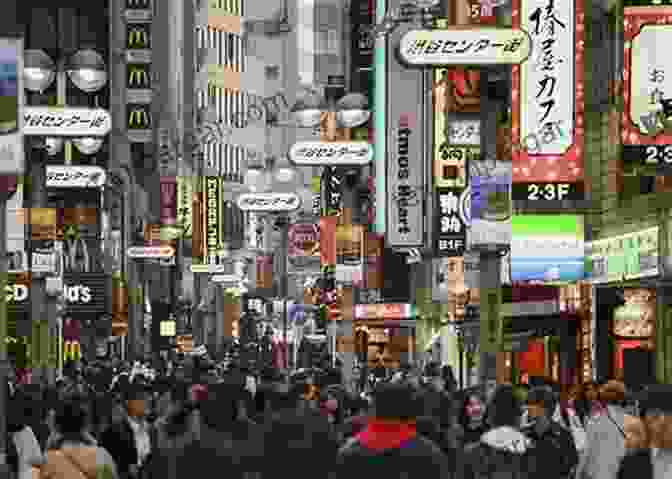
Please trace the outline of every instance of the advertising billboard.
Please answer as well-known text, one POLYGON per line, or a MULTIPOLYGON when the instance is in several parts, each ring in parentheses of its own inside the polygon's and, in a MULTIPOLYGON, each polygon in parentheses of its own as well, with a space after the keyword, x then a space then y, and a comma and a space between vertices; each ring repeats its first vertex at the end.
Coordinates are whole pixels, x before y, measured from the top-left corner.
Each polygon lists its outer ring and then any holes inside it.
POLYGON ((494 168, 485 168, 485 162, 473 161, 470 165, 470 192, 471 196, 470 209, 470 228, 468 236, 469 245, 476 248, 488 245, 495 245, 502 247, 509 245, 511 241, 511 217, 512 213, 511 196, 511 175, 510 162, 497 162, 494 168))
POLYGON ((223 211, 224 195, 221 178, 217 177, 202 177, 203 185, 204 199, 201 212, 204 236, 203 247, 203 263, 210 264, 217 264, 217 258, 224 248, 223 223, 223 211))
POLYGON ((348 224, 336 226, 336 269, 335 267, 336 280, 345 284, 355 284, 359 285, 363 282, 364 242, 365 229, 364 225, 348 224))
POLYGON ((670 173, 672 165, 672 62, 669 57, 668 45, 672 43, 672 6, 624 7, 624 56, 623 89, 624 103, 621 131, 624 161, 642 165, 658 166, 659 171, 670 173))
POLYGON ((582 118, 584 113, 583 82, 584 0, 512 0, 512 26, 528 32, 535 47, 530 58, 520 65, 512 66, 512 126, 511 133, 513 145, 527 145, 530 138, 541 138, 534 149, 527 147, 512 149, 513 185, 522 184, 522 188, 514 186, 515 195, 514 200, 534 201, 555 200, 559 198, 540 195, 529 199, 529 192, 545 188, 556 190, 556 185, 563 185, 570 193, 565 199, 583 199, 583 153, 584 130, 582 118), (557 134, 558 128, 563 134, 557 134))
POLYGON ((23 96, 22 76, 18 73, 23 71, 23 41, 20 39, 0 38, 0 174, 17 174, 25 171, 23 148, 23 96))
MULTIPOLYGON (((425 219, 426 215, 425 198, 426 191, 425 152, 424 116, 426 100, 423 91, 423 74, 421 70, 411 69, 399 63, 394 49, 390 48, 387 53, 387 87, 391 91, 404 93, 387 97, 386 113, 387 123, 385 130, 387 139, 387 167, 385 173, 387 180, 387 222, 386 235, 389 246, 398 248, 423 247, 425 243, 425 219)), ((388 36, 393 45, 409 28, 403 25, 388 36)), ((377 171, 377 175, 382 175, 383 171, 377 171)))
POLYGON ((584 221, 583 216, 575 215, 554 214, 550 215, 514 215, 511 224, 512 231, 511 250, 511 281, 546 281, 550 282, 573 281, 584 279, 584 257, 585 253, 584 240, 584 221))
POLYGON ((659 227, 648 228, 648 229, 595 241, 588 244, 586 254, 590 263, 590 280, 595 283, 602 283, 635 279, 643 277, 657 276, 659 272, 659 227))
POLYGON ((298 269, 307 267, 313 265, 319 266, 320 262, 320 234, 319 225, 314 223, 299 223, 290 225, 288 233, 288 259, 292 266, 298 269))
MULTIPOLYGON (((398 41, 398 37, 376 35, 374 42, 374 87, 373 118, 374 132, 380 132, 374 135, 374 156, 375 186, 374 190, 375 200, 375 216, 374 231, 379 234, 385 234, 387 229, 387 184, 385 175, 387 159, 387 135, 379 133, 387 131, 387 91, 388 73, 387 66, 389 54, 387 50, 394 51, 395 42, 398 41)), ((375 0, 375 25, 382 23, 388 8, 396 8, 400 6, 398 0, 375 0)), ((396 62, 393 57, 390 62, 396 62)))

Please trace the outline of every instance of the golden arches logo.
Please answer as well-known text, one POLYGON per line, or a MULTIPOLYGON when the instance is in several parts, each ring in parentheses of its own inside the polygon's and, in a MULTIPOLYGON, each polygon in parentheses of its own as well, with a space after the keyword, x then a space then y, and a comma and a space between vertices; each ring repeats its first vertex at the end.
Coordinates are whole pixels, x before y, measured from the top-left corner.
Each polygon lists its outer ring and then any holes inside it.
POLYGON ((136 108, 130 110, 128 120, 128 129, 147 129, 151 128, 151 116, 149 112, 143 108, 136 108))
POLYGON ((150 48, 150 41, 148 29, 144 27, 138 26, 131 26, 128 31, 128 39, 127 48, 132 49, 146 49, 150 48))
POLYGON ((149 74, 146 68, 142 66, 136 67, 130 67, 128 74, 128 87, 133 88, 146 89, 150 87, 150 79, 149 74))

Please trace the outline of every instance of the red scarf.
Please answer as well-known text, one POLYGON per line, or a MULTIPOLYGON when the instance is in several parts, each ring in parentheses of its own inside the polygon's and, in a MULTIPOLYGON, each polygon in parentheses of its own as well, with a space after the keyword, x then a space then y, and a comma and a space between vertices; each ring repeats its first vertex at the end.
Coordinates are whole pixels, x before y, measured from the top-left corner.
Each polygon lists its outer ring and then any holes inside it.
POLYGON ((356 435, 357 440, 364 446, 370 449, 378 451, 399 448, 406 442, 413 439, 417 436, 416 426, 415 422, 402 422, 393 420, 373 419, 369 419, 365 429, 356 435))

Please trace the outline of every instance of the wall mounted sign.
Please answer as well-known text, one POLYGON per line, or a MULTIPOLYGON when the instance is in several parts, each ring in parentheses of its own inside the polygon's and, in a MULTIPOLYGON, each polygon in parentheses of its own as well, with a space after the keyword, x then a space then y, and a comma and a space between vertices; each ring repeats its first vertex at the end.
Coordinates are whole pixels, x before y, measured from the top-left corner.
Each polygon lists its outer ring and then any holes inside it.
POLYGON ((173 176, 160 176, 160 220, 162 225, 175 225, 177 221, 177 178, 173 176))
POLYGON ((584 199, 584 191, 583 184, 566 182, 562 183, 544 182, 533 182, 531 183, 518 183, 513 185, 512 196, 514 200, 532 201, 534 202, 543 201, 580 200, 584 199))
POLYGON ((106 181, 106 174, 104 169, 98 166, 80 166, 58 165, 46 165, 46 187, 51 188, 99 188, 105 185, 106 181))
POLYGON ((173 257, 175 253, 175 249, 171 246, 140 246, 136 247, 130 247, 127 251, 127 256, 131 258, 139 258, 149 259, 168 258, 173 257))
POLYGON ((293 193, 247 193, 239 195, 236 201, 239 207, 242 211, 271 212, 288 212, 297 210, 301 204, 301 198, 297 195, 293 193))
POLYGON ((380 304, 359 304, 355 305, 355 318, 364 320, 369 319, 373 320, 378 319, 408 319, 413 318, 413 307, 411 304, 395 303, 382 303, 380 304))
POLYGON ((536 48, 529 60, 512 68, 512 119, 511 136, 513 145, 523 145, 521 139, 541 137, 534 152, 521 148, 513 148, 512 154, 513 168, 513 183, 583 183, 583 148, 584 128, 581 122, 584 110, 583 68, 584 30, 584 0, 512 0, 512 28, 521 28, 529 33, 536 48), (557 135, 555 131, 558 124, 563 128, 563 135, 557 135))
POLYGON ((672 137, 672 65, 667 50, 660 45, 669 45, 672 40, 672 6, 658 6, 624 7, 624 61, 623 88, 624 104, 621 135, 624 160, 634 160, 640 164, 658 165, 660 172, 669 174, 672 167, 672 137))
MULTIPOLYGON (((386 203, 383 209, 386 213, 386 238, 389 246, 396 248, 424 247, 426 239, 425 220, 427 215, 425 198, 428 193, 427 186, 426 162, 421 160, 426 157, 427 140, 425 132, 426 124, 424 120, 427 100, 423 85, 423 73, 400 63, 394 48, 386 48, 387 62, 386 89, 391 92, 405 92, 398 95, 387 95, 385 109, 385 126, 380 131, 386 131, 386 166, 376 173, 386 175, 386 185, 375 185, 383 187, 386 195, 386 203)), ((387 40, 391 42, 408 30, 409 26, 401 24, 387 40)))
POLYGON ((481 27, 472 29, 467 28, 439 30, 415 30, 407 32, 402 38, 399 47, 401 59, 411 65, 466 65, 519 64, 525 62, 530 55, 532 44, 530 35, 519 28, 498 28, 481 27))
POLYGON ((23 108, 24 116, 23 134, 29 136, 74 137, 97 137, 107 135, 111 128, 111 117, 108 111, 102 109, 80 108, 67 108, 31 106, 23 108))
POLYGON ((319 263, 320 259, 320 234, 319 225, 312 223, 302 223, 290 225, 288 233, 289 248, 288 255, 288 259, 297 266, 301 264, 306 265, 309 263, 319 263))
POLYGON ((367 142, 297 142, 291 148, 289 154, 289 160, 293 163, 299 166, 361 166, 369 164, 373 158, 373 148, 371 144, 367 142))
POLYGON ((104 273, 64 273, 63 283, 64 287, 63 293, 66 303, 68 314, 89 313, 104 313, 107 309, 106 277, 104 273))
POLYGON ((127 106, 127 114, 128 118, 127 125, 127 136, 132 143, 151 143, 153 139, 151 105, 133 103, 129 103, 127 106))
POLYGON ((192 238, 193 232, 193 215, 194 177, 177 177, 177 224, 181 229, 182 237, 187 239, 192 238))
POLYGON ((480 118, 465 118, 464 115, 451 115, 448 117, 447 140, 448 144, 456 146, 478 147, 480 150, 481 140, 481 134, 480 130, 481 122, 480 118))
POLYGON ((658 275, 659 271, 659 227, 654 227, 645 230, 595 241, 589 244, 586 252, 591 265, 590 280, 595 283, 602 283, 614 281, 620 281, 658 275))
POLYGON ((32 273, 45 273, 52 274, 60 272, 61 257, 59 253, 52 249, 37 249, 32 252, 31 269, 32 273))
POLYGON ((203 263, 208 264, 217 263, 216 257, 224 252, 223 209, 224 196, 222 179, 219 177, 203 177, 203 188, 205 199, 202 205, 201 217, 204 228, 204 244, 203 263))
POLYGON ((127 64, 127 69, 126 102, 136 104, 151 104, 153 92, 151 86, 151 64, 127 64))
POLYGON ((342 190, 341 186, 344 179, 336 172, 335 168, 329 167, 325 167, 320 178, 320 215, 323 216, 340 215, 342 210, 342 190))
POLYGON ((346 224, 348 225, 336 225, 336 264, 335 271, 336 281, 346 284, 353 284, 360 285, 363 281, 363 267, 364 241, 365 229, 363 225, 346 224))
POLYGON ((510 163, 502 162, 496 164, 496 168, 491 171, 481 171, 486 168, 479 168, 484 162, 470 162, 471 168, 470 187, 471 201, 470 205, 471 219, 469 234, 469 244, 473 247, 480 247, 488 245, 493 245, 500 248, 509 245, 511 241, 511 184, 510 163))
POLYGON ((14 38, 0 38, 0 100, 2 104, 0 111, 0 173, 15 175, 25 171, 23 144, 23 103, 24 99, 23 90, 23 79, 21 73, 23 69, 23 40, 14 38))
POLYGON ((584 278, 584 257, 585 253, 584 238, 584 221, 582 216, 572 215, 552 214, 554 215, 514 215, 511 224, 512 233, 511 248, 511 281, 575 281, 584 278))
POLYGON ((462 256, 466 248, 466 237, 467 223, 468 219, 465 215, 465 208, 460 206, 466 202, 469 195, 468 190, 460 188, 436 188, 437 205, 436 210, 437 225, 436 230, 436 251, 438 256, 462 256))

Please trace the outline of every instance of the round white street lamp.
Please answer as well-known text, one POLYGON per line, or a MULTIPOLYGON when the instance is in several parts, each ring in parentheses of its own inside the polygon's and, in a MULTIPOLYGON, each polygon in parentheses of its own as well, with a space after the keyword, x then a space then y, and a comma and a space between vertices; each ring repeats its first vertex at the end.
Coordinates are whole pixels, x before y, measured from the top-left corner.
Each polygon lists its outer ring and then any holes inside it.
POLYGON ((87 155, 91 155, 97 152, 102 146, 104 142, 104 138, 94 137, 83 137, 81 138, 75 138, 71 141, 81 153, 87 155))
POLYGON ((23 73, 24 87, 30 91, 41 93, 45 91, 54 81, 56 74, 56 66, 52 59, 42 50, 32 49, 24 51, 24 64, 23 73))
POLYGON ((273 179, 274 183, 281 187, 286 187, 291 186, 292 190, 299 182, 301 174, 289 161, 286 156, 283 156, 277 160, 273 168, 273 179))
POLYGON ((307 94, 306 94, 297 100, 290 110, 296 121, 300 127, 310 128, 319 125, 321 118, 323 112, 327 109, 327 105, 321 95, 314 91, 308 90, 307 94))
POLYGON ((100 90, 107 84, 107 78, 106 65, 104 60, 100 54, 92 50, 81 50, 74 54, 70 59, 66 66, 66 72, 73 83, 81 90, 88 93, 92 93, 100 90))
POLYGON ((368 100, 366 96, 360 93, 349 93, 339 100, 336 105, 336 113, 338 122, 345 128, 351 128, 360 126, 367 122, 371 116, 371 112, 369 109, 368 100))

